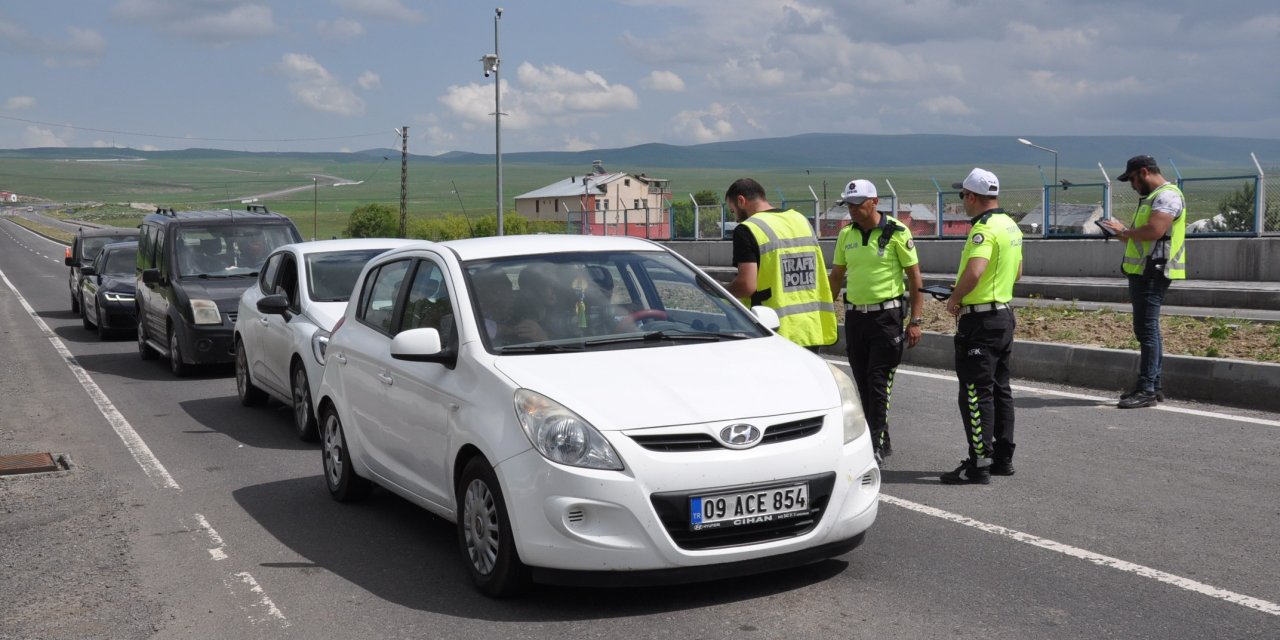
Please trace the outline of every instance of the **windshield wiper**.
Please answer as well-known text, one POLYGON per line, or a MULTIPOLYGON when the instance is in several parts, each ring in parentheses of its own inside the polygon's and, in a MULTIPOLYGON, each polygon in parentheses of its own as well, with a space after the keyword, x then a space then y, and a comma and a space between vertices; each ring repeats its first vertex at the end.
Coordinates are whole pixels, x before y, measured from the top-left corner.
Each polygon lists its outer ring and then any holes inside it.
POLYGON ((610 337, 584 341, 584 345, 589 346, 635 342, 680 341, 704 342, 741 339, 746 337, 738 334, 677 329, 664 329, 641 334, 610 337))
POLYGON ((548 344, 535 344, 533 345, 522 345, 501 347, 498 351, 499 354, 530 353, 548 353, 571 352, 579 352, 583 350, 582 346, 578 345, 548 344))

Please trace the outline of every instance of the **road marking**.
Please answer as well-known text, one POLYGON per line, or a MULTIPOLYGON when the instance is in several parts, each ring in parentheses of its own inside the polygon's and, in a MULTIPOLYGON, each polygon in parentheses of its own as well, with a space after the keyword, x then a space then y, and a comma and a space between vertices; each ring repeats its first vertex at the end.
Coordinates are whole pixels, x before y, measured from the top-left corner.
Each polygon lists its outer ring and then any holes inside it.
MULTIPOLYGON (((1280 427, 1280 420, 1275 420, 1165 405, 1158 405, 1151 408, 1156 410, 1208 418, 1218 419, 1276 427, 1280 427)), ((1023 385, 1011 385, 1011 389, 1032 393, 1092 401, 1105 405, 1113 405, 1116 398, 1068 392, 1023 385)), ((911 370, 899 367, 896 373, 941 380, 957 381, 956 376, 911 370)), ((847 360, 826 358, 831 362, 848 366, 847 360)))
POLYGON ((1125 561, 997 525, 985 523, 971 518, 881 493, 879 497, 882 502, 1008 538, 1013 540, 1087 561, 1102 566, 1156 580, 1189 591, 1280 617, 1280 604, 1240 594, 1148 567, 1125 561))
POLYGON ((224 560, 228 557, 225 551, 225 544, 223 539, 212 527, 203 514, 195 514, 196 521, 200 527, 206 534, 215 546, 207 550, 214 561, 224 560))
MULTIPOLYGON (((289 627, 292 625, 270 598, 266 595, 264 591, 251 574, 247 572, 241 572, 234 575, 244 584, 249 586, 251 592, 260 597, 256 605, 265 610, 266 616, 273 618, 278 622, 281 627, 289 627)), ((251 617, 251 621, 258 622, 263 620, 253 620, 251 617)))
POLYGON ((33 308, 1 270, 0 277, 12 292, 25 310, 50 342, 72 372, 147 476, 158 488, 182 491, 181 487, 173 478, 144 441, 77 360, 60 339, 38 315, 33 308))
MULTIPOLYGON (((257 600, 247 607, 251 609, 257 608, 265 612, 262 617, 250 615, 249 619, 251 623, 269 622, 268 618, 272 619, 282 628, 292 625, 257 581, 249 572, 241 571, 227 574, 223 580, 226 587, 236 596, 239 585, 246 585, 257 600)), ((229 559, 224 539, 212 526, 204 515, 197 513, 194 518, 199 528, 216 547, 207 549, 213 562, 229 559)), ((190 529, 184 521, 183 526, 190 529)))

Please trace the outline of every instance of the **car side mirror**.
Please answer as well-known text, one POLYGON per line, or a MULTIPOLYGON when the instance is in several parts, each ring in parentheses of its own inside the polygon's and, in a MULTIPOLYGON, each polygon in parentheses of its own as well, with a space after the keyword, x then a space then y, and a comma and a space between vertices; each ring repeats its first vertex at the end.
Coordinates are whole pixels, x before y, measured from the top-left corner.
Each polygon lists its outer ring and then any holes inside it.
POLYGON ((161 280, 159 269, 144 269, 141 275, 143 284, 150 286, 160 284, 161 280))
POLYGON ((85 266, 81 268, 81 276, 92 276, 97 275, 96 269, 92 266, 85 266))
POLYGON ((456 364, 457 356, 453 351, 444 347, 439 330, 433 328, 421 328, 402 331, 393 338, 390 347, 390 354, 393 359, 414 362, 430 362, 442 364, 450 368, 456 364))
POLYGON ((761 306, 754 306, 751 310, 758 320, 767 328, 773 331, 777 331, 780 327, 780 319, 775 310, 769 307, 761 306))
POLYGON ((64 266, 75 267, 79 265, 78 260, 73 256, 64 256, 64 266))
POLYGON ((284 317, 288 321, 290 314, 288 297, 283 294, 274 294, 260 298, 256 304, 257 310, 261 313, 269 315, 279 315, 284 317))

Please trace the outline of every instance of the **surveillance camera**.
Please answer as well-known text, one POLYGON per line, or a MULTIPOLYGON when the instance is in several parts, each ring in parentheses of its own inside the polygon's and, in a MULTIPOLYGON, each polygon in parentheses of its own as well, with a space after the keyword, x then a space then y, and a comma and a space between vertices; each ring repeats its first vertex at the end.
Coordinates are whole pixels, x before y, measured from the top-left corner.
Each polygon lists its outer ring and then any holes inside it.
POLYGON ((484 72, 484 77, 490 77, 490 72, 487 68, 484 72))
POLYGON ((500 7, 498 8, 496 8, 496 13, 499 17, 502 15, 503 11, 504 10, 500 7))

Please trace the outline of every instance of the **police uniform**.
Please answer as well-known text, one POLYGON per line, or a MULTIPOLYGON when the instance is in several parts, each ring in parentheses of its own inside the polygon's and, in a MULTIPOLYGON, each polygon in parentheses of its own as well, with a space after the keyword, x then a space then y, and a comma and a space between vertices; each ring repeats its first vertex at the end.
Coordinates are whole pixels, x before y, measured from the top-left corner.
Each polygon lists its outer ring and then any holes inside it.
POLYGON ((874 448, 884 456, 892 451, 887 426, 894 376, 903 354, 904 342, 903 318, 906 311, 904 270, 919 262, 910 230, 902 223, 889 215, 881 215, 881 223, 866 232, 856 224, 847 225, 840 231, 835 246, 833 265, 846 267, 845 298, 845 338, 847 354, 871 434, 874 448))
POLYGON ((837 319, 832 308, 832 295, 826 276, 825 260, 808 221, 797 211, 772 209, 755 213, 734 230, 734 263, 755 262, 759 264, 756 291, 751 297, 739 299, 746 306, 764 305, 775 310, 780 318, 779 334, 802 346, 811 347, 833 344, 837 338, 837 319))
POLYGON ((959 405, 968 447, 969 460, 975 467, 989 467, 993 458, 1012 472, 1011 462, 1014 446, 1014 406, 1010 383, 1010 363, 1016 323, 1015 316, 1009 305, 1022 260, 1022 234, 1013 219, 1000 208, 994 208, 972 219, 972 227, 963 249, 957 278, 963 273, 970 258, 985 258, 989 261, 975 288, 960 301, 961 307, 954 343, 956 372, 959 380, 959 405))

